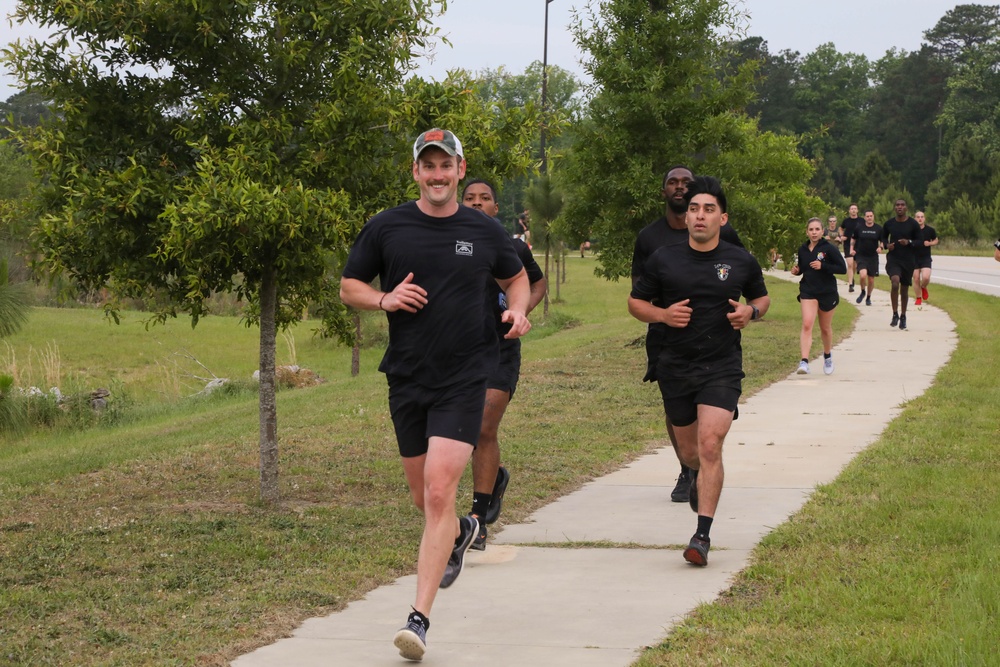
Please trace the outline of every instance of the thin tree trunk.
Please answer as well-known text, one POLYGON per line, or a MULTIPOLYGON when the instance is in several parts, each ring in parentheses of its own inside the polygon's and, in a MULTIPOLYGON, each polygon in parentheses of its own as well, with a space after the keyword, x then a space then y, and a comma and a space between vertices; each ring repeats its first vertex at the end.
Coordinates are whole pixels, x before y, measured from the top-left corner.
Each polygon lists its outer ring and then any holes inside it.
MULTIPOLYGON (((545 247, 545 264, 544 275, 548 276, 550 272, 550 264, 549 260, 550 256, 549 249, 549 244, 546 240, 545 247)), ((543 316, 547 318, 549 311, 549 290, 546 289, 543 306, 543 316)))
POLYGON ((352 350, 351 374, 354 378, 359 374, 360 368, 360 355, 361 333, 361 315, 360 311, 356 311, 353 316, 355 328, 355 341, 352 350))
POLYGON ((277 284, 276 271, 270 266, 263 274, 260 291, 259 401, 260 500, 266 504, 276 504, 279 500, 278 473, 278 452, 275 384, 276 313, 277 305, 277 284))
POLYGON ((567 272, 566 261, 568 258, 568 247, 565 242, 561 242, 561 250, 563 258, 562 271, 562 275, 561 282, 565 283, 567 278, 567 272))
POLYGON ((557 244, 554 254, 555 273, 556 277, 555 284, 556 288, 555 293, 555 299, 557 303, 560 302, 560 281, 562 261, 561 255, 560 244, 557 244))

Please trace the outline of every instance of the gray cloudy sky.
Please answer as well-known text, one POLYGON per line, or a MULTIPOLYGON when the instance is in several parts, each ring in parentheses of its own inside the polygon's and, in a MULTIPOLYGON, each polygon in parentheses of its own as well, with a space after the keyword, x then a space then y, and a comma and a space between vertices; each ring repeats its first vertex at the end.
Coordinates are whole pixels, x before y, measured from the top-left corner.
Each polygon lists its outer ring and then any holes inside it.
MULTIPOLYGON (((833 42, 838 51, 861 53, 878 60, 891 47, 909 50, 919 49, 923 32, 934 26, 945 13, 960 3, 952 0, 744 0, 742 4, 749 17, 746 33, 766 38, 772 53, 788 48, 806 54, 825 42, 833 42)), ((542 58, 544 29, 545 0, 448 0, 448 12, 436 22, 452 43, 451 47, 439 45, 432 63, 425 60, 419 72, 426 78, 442 79, 447 70, 461 67, 473 71, 501 66, 514 73, 522 72, 531 62, 542 58)), ((549 62, 569 70, 582 77, 581 54, 574 44, 568 28, 572 10, 586 7, 582 0, 553 0, 549 6, 549 62)), ((0 100, 5 100, 16 91, 13 80, 5 70, 0 75, 0 100)), ((3 44, 29 33, 19 26, 11 28, 5 19, 2 25, 3 44)), ((6 17, 16 5, 16 0, 0 0, 0 16, 6 17)))

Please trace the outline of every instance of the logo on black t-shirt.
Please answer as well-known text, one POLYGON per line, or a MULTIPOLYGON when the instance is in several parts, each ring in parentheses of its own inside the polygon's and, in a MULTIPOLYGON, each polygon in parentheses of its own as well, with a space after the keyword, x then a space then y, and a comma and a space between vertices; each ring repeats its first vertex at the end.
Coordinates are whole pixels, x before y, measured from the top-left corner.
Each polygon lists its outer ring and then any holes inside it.
POLYGON ((456 245, 455 249, 456 255, 465 256, 473 256, 473 242, 456 241, 456 245))
POLYGON ((727 264, 716 264, 715 266, 719 280, 724 281, 728 279, 731 270, 731 266, 727 264))

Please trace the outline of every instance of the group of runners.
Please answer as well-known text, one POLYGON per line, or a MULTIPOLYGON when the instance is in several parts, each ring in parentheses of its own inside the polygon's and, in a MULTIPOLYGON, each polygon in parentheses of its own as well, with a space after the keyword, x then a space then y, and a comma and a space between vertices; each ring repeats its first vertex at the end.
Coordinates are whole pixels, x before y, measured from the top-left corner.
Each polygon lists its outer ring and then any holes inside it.
POLYGON ((912 219, 908 214, 908 204, 903 198, 894 202, 894 216, 881 225, 875 223, 874 211, 866 209, 863 218, 858 217, 859 207, 852 203, 849 208, 849 215, 838 225, 836 216, 830 216, 824 229, 819 218, 811 218, 806 225, 807 240, 798 250, 791 273, 801 277, 799 298, 802 315, 802 328, 800 334, 800 358, 797 374, 810 374, 809 360, 815 321, 819 320, 824 359, 823 373, 833 374, 832 343, 833 337, 832 322, 834 310, 839 302, 837 275, 847 274, 848 292, 855 292, 855 273, 860 284, 860 291, 855 303, 871 306, 875 280, 879 273, 879 254, 886 253, 885 270, 891 281, 890 298, 892 313, 890 326, 906 330, 910 286, 914 287, 915 306, 920 306, 929 299, 928 287, 931 279, 931 250, 939 241, 936 231, 927 223, 924 211, 918 211, 912 219), (837 245, 842 244, 843 254, 837 245))
MULTIPOLYGON (((346 306, 387 312, 390 341, 379 369, 387 375, 390 411, 411 499, 425 517, 418 555, 416 596, 405 625, 394 635, 394 644, 405 659, 420 660, 424 655, 431 611, 438 589, 450 586, 461 573, 468 548, 486 548, 487 526, 497 519, 510 473, 499 464, 498 425, 516 388, 520 362, 518 338, 531 330, 527 315, 545 294, 545 279, 524 243, 511 240, 497 218, 497 195, 491 184, 477 179, 467 181, 459 204, 457 193, 467 168, 461 143, 452 132, 436 128, 420 134, 414 143, 412 175, 420 190, 420 198, 376 215, 362 228, 342 273, 341 296, 346 306), (469 514, 456 515, 458 483, 471 458, 473 470, 473 502, 469 514)), ((684 469, 684 497, 698 514, 697 529, 683 557, 694 565, 706 565, 712 520, 722 487, 721 448, 737 410, 743 374, 739 331, 766 312, 769 302, 760 266, 742 246, 719 239, 727 221, 726 198, 718 181, 680 167, 664 180, 668 216, 652 234, 648 258, 633 262, 638 272, 628 305, 631 313, 661 334, 661 349, 650 349, 647 379, 658 381, 671 438, 684 469)))
MULTIPOLYGON (((457 197, 467 167, 461 142, 452 132, 436 128, 419 134, 414 143, 412 173, 421 197, 376 215, 361 230, 342 273, 341 296, 346 306, 387 312, 389 343, 379 368, 387 376, 390 412, 411 498, 425 518, 418 554, 416 595, 406 622, 392 640, 404 659, 421 660, 425 652, 431 611, 438 589, 451 586, 462 571, 468 549, 486 549, 487 527, 498 519, 510 474, 500 463, 498 428, 518 383, 521 337, 532 328, 527 316, 545 295, 546 281, 525 242, 511 239, 498 219, 497 191, 486 181, 471 178, 457 197), (473 499, 469 513, 457 515, 458 482, 471 459, 473 472, 473 499)), ((722 446, 738 411, 743 377, 741 331, 767 312, 770 302, 759 262, 743 247, 728 219, 726 195, 719 181, 679 165, 666 172, 662 186, 666 214, 639 232, 633 256, 629 313, 647 325, 645 381, 657 382, 663 404, 667 433, 682 468, 670 499, 689 503, 698 520, 682 558, 695 566, 707 566, 713 521, 723 486, 722 446)), ((920 224, 907 217, 905 201, 896 202, 896 218, 879 228, 868 210, 863 223, 841 226, 835 239, 845 243, 847 262, 818 218, 810 220, 794 273, 801 274, 800 295, 803 317, 803 362, 808 373, 807 320, 810 345, 813 321, 820 320, 827 373, 832 373, 830 318, 837 303, 836 275, 858 270, 864 298, 869 300, 879 261, 868 262, 870 250, 887 249, 893 285, 893 326, 905 327, 906 286, 922 278, 911 252, 923 239, 920 224), (902 315, 896 316, 897 290, 902 301, 902 315)))

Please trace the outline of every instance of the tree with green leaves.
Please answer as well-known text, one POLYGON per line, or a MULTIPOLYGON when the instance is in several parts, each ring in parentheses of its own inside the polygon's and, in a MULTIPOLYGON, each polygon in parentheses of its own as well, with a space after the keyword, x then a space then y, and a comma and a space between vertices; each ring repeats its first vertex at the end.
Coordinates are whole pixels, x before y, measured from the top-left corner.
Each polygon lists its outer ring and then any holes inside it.
POLYGON ((274 387, 275 332, 300 318, 307 306, 323 317, 325 329, 350 338, 349 323, 327 271, 343 257, 366 211, 398 193, 381 185, 398 184, 400 119, 411 120, 397 98, 413 52, 427 43, 437 2, 430 0, 362 0, 351 3, 309 0, 288 4, 250 0, 173 3, 94 2, 90 0, 24 0, 13 17, 48 29, 48 40, 12 43, 6 58, 28 91, 51 101, 54 115, 36 128, 19 130, 17 137, 48 179, 33 202, 38 223, 33 241, 47 269, 70 275, 84 288, 108 288, 118 297, 144 298, 161 306, 154 318, 161 320, 188 312, 194 324, 208 313, 205 300, 214 292, 235 292, 251 304, 246 322, 260 324, 260 496, 266 502, 278 501, 277 428, 274 387))
POLYGON ((930 184, 927 197, 928 204, 943 235, 954 234, 961 238, 973 240, 991 235, 993 224, 989 222, 995 217, 996 202, 1000 199, 1000 156, 992 152, 977 138, 968 136, 957 139, 952 145, 948 154, 939 167, 939 177, 930 184))
MULTIPOLYGON (((550 277, 549 263, 550 257, 555 251, 556 263, 556 279, 548 281, 550 285, 555 284, 558 300, 559 282, 559 263, 562 258, 558 252, 561 241, 559 231, 554 225, 562 210, 565 197, 550 173, 542 173, 534 180, 525 194, 525 202, 531 213, 533 241, 536 245, 541 244, 545 252, 544 274, 550 277)), ((549 291, 545 292, 543 308, 543 315, 547 317, 549 309, 549 291)))
POLYGON ((14 334, 26 323, 28 310, 27 299, 20 285, 10 282, 8 268, 8 259, 0 254, 0 339, 14 334))
POLYGON ((24 248, 27 234, 21 201, 26 195, 32 178, 30 161, 8 141, 0 141, 0 337, 12 335, 27 321, 28 299, 22 284, 14 277, 19 273, 23 273, 24 261, 18 254, 24 248))
POLYGON ((572 228, 591 229, 600 242, 600 274, 613 279, 628 275, 637 231, 662 214, 661 186, 664 173, 672 164, 685 163, 697 173, 718 176, 724 183, 730 204, 730 219, 750 249, 761 258, 774 246, 792 248, 804 220, 824 205, 805 191, 812 167, 797 154, 797 138, 759 132, 755 120, 740 112, 754 99, 755 61, 748 61, 719 73, 728 61, 725 38, 718 35, 736 29, 739 20, 735 3, 719 0, 612 0, 579 17, 573 27, 576 40, 588 55, 583 67, 594 80, 587 118, 575 129, 573 145, 563 169, 568 194, 563 216, 572 228))
POLYGON ((0 139, 7 133, 8 125, 21 126, 36 126, 51 113, 49 106, 40 94, 21 91, 11 96, 4 102, 0 102, 0 139))
POLYGON ((935 52, 944 59, 957 63, 962 62, 970 51, 997 40, 1000 36, 1000 5, 960 4, 947 12, 934 27, 924 32, 924 37, 935 52))
POLYGON ((984 145, 990 153, 1000 154, 1000 42, 992 42, 967 51, 964 60, 959 64, 947 83, 948 92, 937 122, 944 131, 945 152, 949 151, 954 142, 963 137, 968 137, 984 145))
POLYGON ((864 137, 865 110, 869 103, 871 66, 865 55, 838 52, 832 43, 821 45, 803 59, 799 68, 799 79, 795 91, 796 108, 800 111, 798 131, 810 133, 803 143, 804 155, 811 158, 822 157, 840 187, 844 188, 849 165, 857 162, 872 149, 864 137))
POLYGON ((883 192, 891 188, 898 188, 901 184, 901 176, 899 172, 893 169, 886 157, 877 151, 872 151, 858 166, 849 170, 847 179, 848 191, 856 199, 861 193, 865 193, 872 189, 878 192, 883 192))
MULTIPOLYGON (((873 66, 874 82, 871 95, 871 104, 866 114, 865 133, 876 148, 900 174, 901 183, 916 196, 916 206, 922 206, 930 183, 934 179, 941 149, 941 130, 936 121, 947 96, 947 82, 954 68, 952 63, 936 55, 927 45, 912 53, 890 51, 873 66)), ((852 190, 856 197, 863 190, 852 190)))
MULTIPOLYGON (((547 153, 558 158, 567 145, 567 135, 565 131, 582 114, 581 83, 572 73, 556 65, 548 65, 546 107, 543 114, 541 107, 542 61, 535 61, 520 74, 509 73, 504 67, 481 70, 472 75, 465 74, 470 80, 471 88, 479 98, 487 104, 509 109, 534 109, 540 114, 530 146, 530 155, 536 164, 540 159, 540 133, 538 129, 544 124, 546 131, 547 153)), ((531 174, 524 174, 516 177, 493 181, 497 184, 501 216, 515 216, 526 207, 525 199, 530 183, 531 174)), ((481 172, 476 163, 470 161, 470 173, 480 178, 481 172)))

